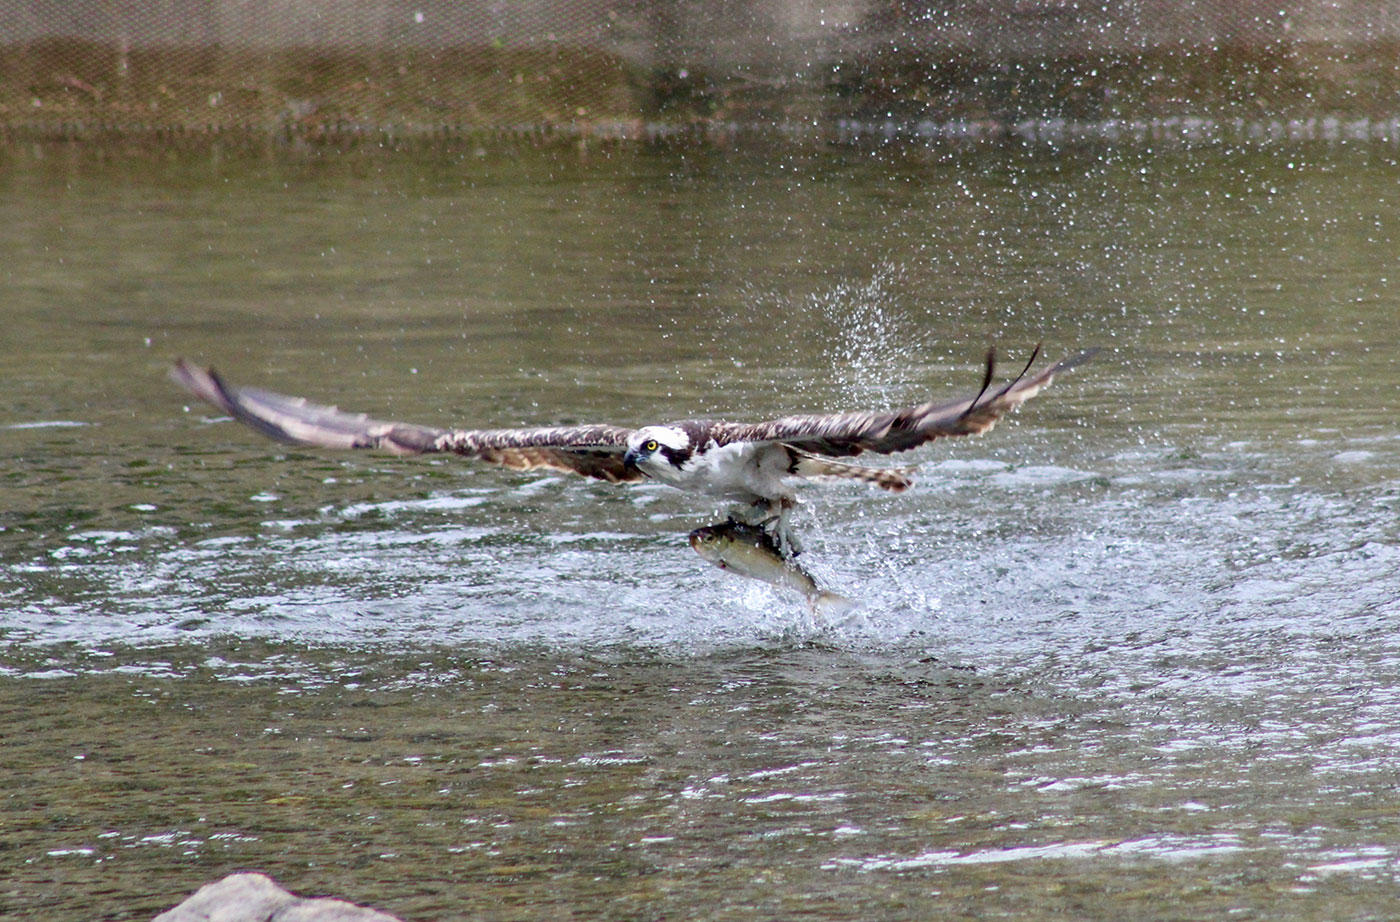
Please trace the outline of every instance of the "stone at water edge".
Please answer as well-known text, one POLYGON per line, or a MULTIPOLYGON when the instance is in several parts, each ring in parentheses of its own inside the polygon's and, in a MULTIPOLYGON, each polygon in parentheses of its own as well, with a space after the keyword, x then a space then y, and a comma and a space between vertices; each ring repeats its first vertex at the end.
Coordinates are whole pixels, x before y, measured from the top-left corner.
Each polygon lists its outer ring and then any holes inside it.
POLYGON ((266 875, 255 873, 238 873, 206 885, 175 907, 155 917, 154 922, 402 922, 396 917, 371 909, 340 900, 327 898, 301 898, 284 889, 266 875))

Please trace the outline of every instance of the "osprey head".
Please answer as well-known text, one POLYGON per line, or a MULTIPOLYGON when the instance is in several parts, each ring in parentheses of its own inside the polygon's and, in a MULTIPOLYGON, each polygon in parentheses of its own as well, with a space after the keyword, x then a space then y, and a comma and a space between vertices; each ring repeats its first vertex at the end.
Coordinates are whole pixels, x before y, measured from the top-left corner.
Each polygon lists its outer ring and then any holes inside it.
POLYGON ((635 431, 628 440, 628 447, 623 459, 626 466, 640 470, 649 476, 667 479, 667 475, 679 471, 692 454, 693 448, 689 435, 679 428, 668 426, 648 426, 635 431))

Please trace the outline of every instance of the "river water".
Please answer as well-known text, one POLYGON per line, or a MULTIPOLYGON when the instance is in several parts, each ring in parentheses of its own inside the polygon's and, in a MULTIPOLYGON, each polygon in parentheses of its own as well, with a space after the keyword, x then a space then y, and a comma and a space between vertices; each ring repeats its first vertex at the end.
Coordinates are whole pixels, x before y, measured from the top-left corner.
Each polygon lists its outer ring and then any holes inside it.
POLYGON ((183 151, 25 145, 0 158, 0 766, 0 913, 30 920, 147 919, 203 883, 236 870, 261 869, 300 893, 341 895, 414 919, 1391 919, 1400 886, 1400 167, 1389 142, 1278 143, 1204 144, 463 147, 415 152, 183 151), (724 510, 675 491, 504 471, 461 460, 310 451, 275 445, 191 401, 164 378, 175 356, 216 364, 230 379, 423 424, 504 426, 596 420, 635 424, 706 414, 748 418, 911 402, 974 391, 984 348, 995 341, 1010 370, 1041 340, 1052 359, 1095 345, 1105 349, 985 437, 919 449, 916 486, 895 497, 855 484, 805 487, 798 521, 810 570, 860 607, 817 619, 797 596, 711 568, 687 548, 684 534, 724 510))

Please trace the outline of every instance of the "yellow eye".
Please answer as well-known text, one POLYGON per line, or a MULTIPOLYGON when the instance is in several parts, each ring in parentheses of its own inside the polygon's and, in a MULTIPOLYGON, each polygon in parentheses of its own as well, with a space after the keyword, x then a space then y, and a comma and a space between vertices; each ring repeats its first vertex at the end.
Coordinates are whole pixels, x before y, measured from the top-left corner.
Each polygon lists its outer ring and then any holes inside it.
POLYGON ((643 446, 644 451, 650 452, 654 452, 659 449, 659 444, 654 438, 645 442, 643 446))

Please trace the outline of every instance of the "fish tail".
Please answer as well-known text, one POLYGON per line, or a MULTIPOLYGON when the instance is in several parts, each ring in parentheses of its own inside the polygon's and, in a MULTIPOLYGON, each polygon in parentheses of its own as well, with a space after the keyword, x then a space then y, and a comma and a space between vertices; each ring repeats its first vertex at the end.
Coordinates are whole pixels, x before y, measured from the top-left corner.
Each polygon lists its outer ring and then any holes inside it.
POLYGON ((858 607, 859 603, 837 593, 826 590, 820 590, 810 595, 808 599, 812 614, 818 617, 828 615, 838 615, 858 607))

